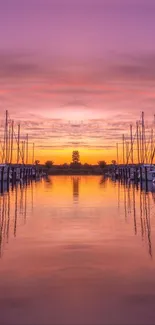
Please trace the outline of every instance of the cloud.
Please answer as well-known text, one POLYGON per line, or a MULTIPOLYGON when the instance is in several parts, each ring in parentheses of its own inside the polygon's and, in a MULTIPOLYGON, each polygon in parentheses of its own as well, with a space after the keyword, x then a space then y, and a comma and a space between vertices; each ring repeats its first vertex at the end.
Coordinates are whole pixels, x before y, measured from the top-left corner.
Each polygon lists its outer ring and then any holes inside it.
MULTIPOLYGON (((49 58, 48 61, 36 59, 36 53, 27 52, 18 52, 10 51, 6 52, 0 51, 0 77, 1 83, 4 78, 17 79, 17 83, 19 82, 19 78, 29 78, 32 82, 31 77, 35 78, 35 81, 33 90, 38 88, 41 92, 48 93, 69 93, 82 94, 99 93, 110 94, 118 91, 114 84, 115 82, 123 79, 127 81, 134 80, 144 81, 155 80, 155 53, 148 52, 147 54, 141 53, 133 55, 113 53, 109 58, 95 58, 85 61, 83 58, 82 60, 74 59, 74 64, 66 59, 60 57, 56 58, 55 55, 52 59, 52 63, 49 58), (112 84, 108 84, 109 80, 114 82, 112 84)), ((76 98, 68 100, 68 105, 71 105, 76 102, 80 105, 81 98, 76 98)))
POLYGON ((7 52, 1 51, 0 54, 0 78, 1 80, 7 78, 12 79, 10 78, 17 79, 22 78, 35 76, 38 74, 39 70, 39 66, 34 62, 28 62, 31 57, 26 51, 26 53, 20 52, 15 53, 14 51, 7 52))
POLYGON ((113 77, 115 79, 130 81, 133 81, 135 84, 135 81, 145 82, 150 81, 154 81, 155 83, 155 55, 150 55, 146 56, 143 56, 139 58, 136 57, 132 59, 132 62, 116 63, 118 64, 112 65, 109 69, 109 77, 113 77))
MULTIPOLYGON (((112 150, 115 146, 115 142, 122 142, 122 132, 129 138, 129 124, 135 125, 136 120, 140 118, 140 111, 146 107, 146 112, 149 104, 150 111, 150 115, 154 113, 154 104, 155 94, 154 90, 155 76, 155 54, 142 55, 139 57, 135 55, 116 55, 115 59, 111 56, 108 61, 101 59, 94 59, 93 63, 88 61, 85 64, 81 61, 82 69, 78 69, 80 63, 78 62, 74 65, 60 61, 58 59, 48 66, 47 62, 35 62, 33 54, 21 53, 12 53, 8 54, 0 53, 0 114, 4 126, 4 104, 9 109, 11 117, 15 120, 15 132, 17 132, 17 124, 21 121, 22 131, 22 139, 25 139, 26 133, 29 133, 30 143, 35 141, 37 150, 45 150, 75 147, 100 150, 112 150), (78 117, 76 120, 76 113, 78 113, 78 117)), ((2 135, 2 127, 0 132, 2 135)))

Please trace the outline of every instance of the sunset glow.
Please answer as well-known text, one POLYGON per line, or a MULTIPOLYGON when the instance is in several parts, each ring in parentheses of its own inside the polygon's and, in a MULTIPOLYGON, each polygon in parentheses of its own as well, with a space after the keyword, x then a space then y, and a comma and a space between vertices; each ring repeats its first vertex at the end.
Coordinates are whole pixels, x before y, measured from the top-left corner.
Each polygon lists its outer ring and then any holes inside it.
POLYGON ((102 1, 88 0, 79 1, 63 0, 44 1, 28 0, 24 2, 20 0, 8 0, 1 3, 0 14, 1 25, 0 34, 0 120, 4 118, 5 109, 8 109, 11 117, 15 120, 15 126, 20 120, 23 134, 29 133, 30 142, 36 144, 36 158, 43 162, 50 158, 56 163, 70 162, 72 150, 76 149, 80 151, 81 162, 97 163, 99 159, 104 159, 108 162, 116 158, 116 143, 121 141, 122 133, 126 133, 130 123, 135 123, 143 109, 149 121, 153 117, 155 100, 155 47, 153 31, 155 27, 154 13, 155 9, 154 1, 134 0, 127 1, 109 0, 102 1))

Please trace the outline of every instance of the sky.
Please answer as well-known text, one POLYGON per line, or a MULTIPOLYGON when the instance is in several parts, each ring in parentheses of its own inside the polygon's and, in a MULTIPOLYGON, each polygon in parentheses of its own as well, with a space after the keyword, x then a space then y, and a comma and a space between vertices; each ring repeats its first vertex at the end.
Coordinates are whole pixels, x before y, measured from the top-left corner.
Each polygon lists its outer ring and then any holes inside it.
POLYGON ((15 122, 15 128, 20 121, 23 136, 29 133, 30 144, 34 142, 36 147, 35 157, 42 162, 50 159, 57 163, 71 162, 71 154, 74 149, 79 150, 82 162, 96 163, 100 159, 108 162, 116 158, 116 141, 121 145, 122 133, 128 136, 130 123, 134 125, 144 110, 146 119, 153 120, 155 99, 155 44, 154 40, 155 20, 155 4, 154 0, 63 0, 0 0, 0 109, 1 131, 4 120, 4 113, 7 108, 10 116, 15 122))

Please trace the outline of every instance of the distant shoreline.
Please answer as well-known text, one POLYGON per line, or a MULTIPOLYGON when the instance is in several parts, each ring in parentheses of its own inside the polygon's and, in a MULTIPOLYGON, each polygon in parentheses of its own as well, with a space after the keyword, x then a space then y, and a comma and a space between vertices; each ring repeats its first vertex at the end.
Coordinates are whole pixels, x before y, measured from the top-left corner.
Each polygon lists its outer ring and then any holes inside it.
POLYGON ((98 167, 96 168, 90 167, 92 168, 74 168, 76 169, 70 168, 57 168, 53 167, 51 168, 46 170, 48 176, 49 175, 103 175, 105 173, 105 169, 104 171, 98 167))
POLYGON ((89 175, 87 176, 92 175, 97 175, 95 176, 100 175, 104 175, 104 173, 102 172, 89 172, 83 171, 85 172, 79 171, 68 171, 70 172, 66 171, 56 171, 54 172, 47 172, 47 175, 51 176, 54 175, 89 175))

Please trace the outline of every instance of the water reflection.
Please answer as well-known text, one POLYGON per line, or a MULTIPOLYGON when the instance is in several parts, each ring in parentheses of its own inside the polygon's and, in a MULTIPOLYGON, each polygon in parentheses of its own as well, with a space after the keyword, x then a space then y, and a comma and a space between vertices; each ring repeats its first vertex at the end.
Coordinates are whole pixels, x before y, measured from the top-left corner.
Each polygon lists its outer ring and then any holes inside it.
POLYGON ((109 179, 104 179, 99 176, 53 176, 37 183, 19 184, 0 196, 0 250, 3 257, 0 262, 0 288, 1 317, 0 324, 66 324, 154 324, 155 316, 154 301, 155 273, 155 262, 153 253, 155 248, 155 217, 154 213, 155 199, 155 192, 140 186, 130 183, 114 182, 109 179))
POLYGON ((2 194, 8 191, 9 189, 8 190, 8 186, 7 182, 0 182, 0 194, 2 194))
POLYGON ((101 177, 99 182, 100 186, 105 188, 107 183, 107 178, 103 176, 104 177, 101 177))
POLYGON ((76 204, 78 202, 79 196, 79 187, 80 177, 78 176, 73 176, 72 180, 73 184, 73 200, 76 204))
MULTIPOLYGON (((93 178, 93 183, 89 185, 90 177, 73 176, 68 178, 63 177, 63 184, 61 184, 59 177, 60 189, 62 188, 62 193, 65 193, 61 185, 71 182, 72 186, 73 203, 77 204, 80 211, 79 193, 81 187, 81 202, 84 197, 84 203, 87 197, 89 202, 95 202, 104 190, 107 196, 106 200, 109 200, 109 212, 110 210, 111 200, 110 193, 108 194, 109 188, 114 187, 117 192, 117 200, 112 203, 118 208, 118 215, 121 215, 123 207, 124 221, 127 225, 133 221, 133 232, 136 237, 140 235, 142 240, 147 246, 149 255, 152 257, 153 253, 151 235, 151 215, 152 207, 154 207, 155 201, 155 193, 153 184, 148 184, 147 190, 146 192, 144 184, 136 184, 120 181, 113 182, 106 178, 101 177, 93 178), (99 184, 100 188, 99 192, 94 188, 99 184), (88 193, 91 189, 92 193, 88 193)), ((34 209, 34 194, 37 188, 44 188, 51 192, 54 186, 52 185, 57 183, 57 177, 51 177, 37 183, 34 181, 17 184, 12 186, 7 193, 7 187, 4 192, 4 185, 3 188, 3 192, 0 196, 0 256, 2 256, 4 251, 5 245, 9 243, 10 236, 16 237, 19 224, 20 225, 26 223, 27 215, 27 210, 29 210, 32 216, 34 209)), ((99 207, 103 211, 102 202, 98 208, 96 205, 96 212, 99 207)), ((64 194, 60 195, 60 191, 58 191, 59 195, 59 202, 64 194)))
POLYGON ((27 205, 29 205, 29 209, 31 206, 31 213, 33 212, 34 190, 34 183, 32 180, 32 182, 13 185, 12 188, 10 188, 8 192, 6 191, 2 193, 1 192, 0 199, 0 257, 2 257, 5 247, 6 246, 4 245, 9 243, 9 238, 12 237, 16 237, 17 233, 17 228, 21 225, 26 223, 27 213, 27 205), (31 201, 30 203, 30 199, 28 199, 28 194, 30 198, 31 196, 31 201))
POLYGON ((152 257, 152 253, 151 232, 151 226, 150 209, 152 202, 154 205, 155 201, 155 193, 151 192, 152 186, 152 184, 148 184, 147 191, 145 189, 145 185, 142 187, 137 185, 137 184, 119 181, 118 184, 118 207, 120 207, 121 203, 121 191, 123 191, 123 195, 124 211, 125 221, 128 221, 128 218, 133 218, 134 230, 135 235, 137 235, 139 230, 138 228, 140 227, 141 231, 140 230, 142 241, 146 241, 148 248, 148 252, 151 257, 152 257), (138 218, 140 218, 140 222, 139 223, 138 218))

